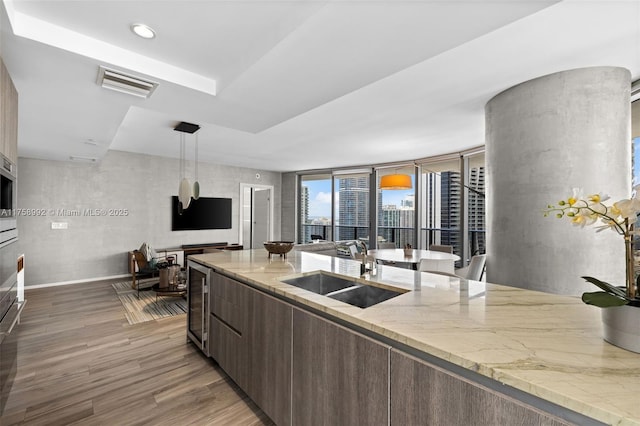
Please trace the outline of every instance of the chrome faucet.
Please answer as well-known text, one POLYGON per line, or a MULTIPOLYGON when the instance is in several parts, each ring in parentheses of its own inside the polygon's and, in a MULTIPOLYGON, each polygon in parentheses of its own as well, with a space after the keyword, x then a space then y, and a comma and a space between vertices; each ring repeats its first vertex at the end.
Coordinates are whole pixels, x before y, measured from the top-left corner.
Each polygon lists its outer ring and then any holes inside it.
POLYGON ((368 262, 368 254, 367 247, 365 243, 359 240, 359 244, 362 248, 361 254, 362 256, 362 261, 360 269, 362 275, 369 271, 372 271, 372 267, 369 267, 368 262))
POLYGON ((360 246, 361 244, 362 249, 363 259, 367 260, 366 259, 367 253, 367 248, 366 243, 362 242, 364 241, 359 241, 360 246))

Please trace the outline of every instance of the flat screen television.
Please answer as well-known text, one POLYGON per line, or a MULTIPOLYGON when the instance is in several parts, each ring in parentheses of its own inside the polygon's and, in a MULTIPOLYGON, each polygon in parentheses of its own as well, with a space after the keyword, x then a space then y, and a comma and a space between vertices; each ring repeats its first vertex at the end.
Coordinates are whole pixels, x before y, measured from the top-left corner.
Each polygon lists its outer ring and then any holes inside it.
POLYGON ((232 229, 232 204, 230 198, 221 198, 201 197, 197 200, 192 199, 188 208, 179 213, 177 196, 172 196, 172 231, 187 230, 222 229, 232 229))

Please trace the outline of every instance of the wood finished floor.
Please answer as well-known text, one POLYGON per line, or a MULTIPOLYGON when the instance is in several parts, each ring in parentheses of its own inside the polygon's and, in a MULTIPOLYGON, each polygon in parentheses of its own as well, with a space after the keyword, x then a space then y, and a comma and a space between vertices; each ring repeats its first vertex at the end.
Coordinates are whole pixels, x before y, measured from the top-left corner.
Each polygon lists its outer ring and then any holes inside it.
POLYGON ((109 281, 29 290, 25 291, 27 302, 18 330, 18 371, 0 425, 269 425, 273 424, 224 373, 213 361, 204 357, 194 345, 186 342, 186 315, 129 326, 124 311, 109 281))

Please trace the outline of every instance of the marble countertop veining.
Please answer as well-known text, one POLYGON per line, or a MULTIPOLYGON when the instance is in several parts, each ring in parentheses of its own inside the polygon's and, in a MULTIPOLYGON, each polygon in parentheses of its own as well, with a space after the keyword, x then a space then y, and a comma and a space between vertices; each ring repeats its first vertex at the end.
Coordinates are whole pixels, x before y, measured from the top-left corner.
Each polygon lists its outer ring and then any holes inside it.
POLYGON ((600 309, 586 305, 577 297, 567 297, 494 284, 490 284, 390 267, 378 266, 376 274, 364 277, 373 285, 397 287, 411 291, 365 309, 360 308, 283 283, 280 279, 319 270, 355 277, 359 277, 360 265, 357 261, 306 252, 291 251, 286 259, 274 257, 269 261, 266 250, 242 250, 190 256, 190 258, 238 279, 326 313, 394 340, 608 424, 623 425, 640 425, 640 407, 636 401, 640 391, 640 355, 620 349, 603 341, 600 309))

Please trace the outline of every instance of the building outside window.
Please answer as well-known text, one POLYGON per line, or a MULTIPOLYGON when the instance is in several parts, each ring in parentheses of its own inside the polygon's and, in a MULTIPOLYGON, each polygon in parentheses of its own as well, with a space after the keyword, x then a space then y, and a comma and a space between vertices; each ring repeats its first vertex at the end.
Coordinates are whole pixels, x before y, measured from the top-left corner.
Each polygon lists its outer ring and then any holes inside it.
POLYGON ((356 175, 334 176, 334 184, 337 189, 336 198, 337 199, 334 205, 335 211, 335 230, 336 240, 368 240, 370 219, 369 214, 369 180, 370 178, 368 174, 360 174, 356 175))

